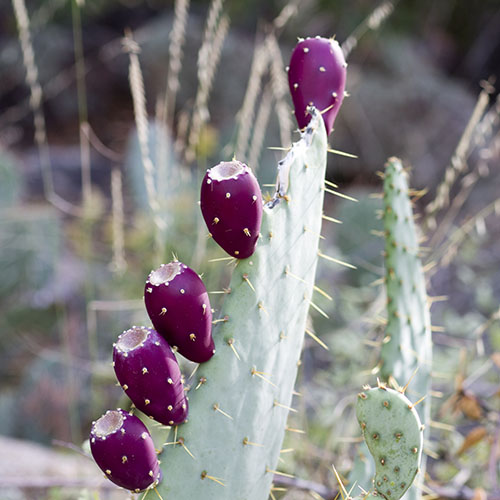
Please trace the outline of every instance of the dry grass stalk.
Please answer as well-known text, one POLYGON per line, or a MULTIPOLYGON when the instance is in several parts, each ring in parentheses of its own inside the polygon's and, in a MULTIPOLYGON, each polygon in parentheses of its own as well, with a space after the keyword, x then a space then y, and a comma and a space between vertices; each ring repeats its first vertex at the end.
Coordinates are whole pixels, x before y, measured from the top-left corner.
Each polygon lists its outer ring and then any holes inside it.
POLYGON ((276 109, 280 130, 281 147, 289 147, 291 144, 291 134, 293 127, 290 111, 286 99, 289 94, 287 75, 284 68, 281 52, 278 42, 273 32, 266 39, 266 46, 269 55, 271 80, 274 97, 276 101, 276 109))
POLYGON ((123 196, 122 177, 120 169, 117 167, 112 168, 111 181, 112 209, 112 232, 113 238, 112 242, 113 250, 113 258, 111 264, 112 270, 118 273, 122 273, 126 269, 127 265, 125 257, 124 244, 124 211, 123 196))
POLYGON ((258 168, 258 162, 263 146, 265 136, 272 108, 273 94, 271 90, 268 86, 263 91, 262 96, 256 117, 249 153, 248 164, 256 172, 258 168))
POLYGON ((253 57, 247 87, 242 106, 238 114, 238 132, 236 144, 236 156, 243 160, 246 158, 248 143, 250 138, 251 126, 255 111, 255 104, 262 85, 262 79, 269 65, 269 55, 264 43, 258 43, 254 49, 253 57))
POLYGON ((23 56, 23 61, 26 71, 26 82, 30 89, 30 106, 33 112, 34 117, 35 139, 37 146, 42 174, 43 186, 46 199, 54 206, 63 212, 72 215, 81 215, 81 209, 65 200, 55 193, 54 189, 52 169, 49 148, 46 131, 46 124, 42 106, 43 95, 41 86, 38 79, 38 72, 35 61, 33 47, 29 30, 29 19, 28 14, 24 0, 12 0, 15 15, 19 33, 19 38, 23 56))
POLYGON ((83 1, 74 1, 71 3, 72 17, 73 39, 77 93, 78 113, 80 136, 80 150, 82 197, 83 203, 85 207, 89 207, 92 199, 91 169, 90 150, 89 142, 84 130, 88 125, 88 118, 85 75, 86 71, 83 47, 80 9, 83 5, 83 1))
POLYGON ((450 191, 458 176, 463 173, 466 167, 466 160, 471 150, 470 146, 474 131, 485 111, 489 101, 489 95, 488 91, 484 90, 480 93, 478 100, 471 116, 448 166, 445 172, 444 178, 440 185, 438 186, 435 199, 426 206, 425 211, 425 223, 428 228, 433 229, 437 228, 436 217, 437 213, 443 208, 449 204, 450 198, 450 191))
POLYGON ((176 0, 175 3, 173 28, 170 35, 169 52, 169 61, 166 90, 164 101, 164 120, 171 131, 174 123, 176 97, 179 87, 179 75, 181 67, 183 52, 183 47, 188 16, 189 4, 189 0, 176 0))
POLYGON ((211 5, 208 16, 204 39, 198 55, 198 87, 195 102, 185 158, 187 163, 191 163, 195 157, 195 149, 199 139, 199 135, 203 126, 209 120, 209 113, 207 105, 209 96, 213 85, 214 76, 219 63, 223 44, 228 32, 229 26, 229 18, 225 15, 221 16, 218 24, 216 24, 222 7, 222 0, 214 0, 211 5))
POLYGON ((364 19, 347 38, 342 45, 343 52, 346 59, 357 45, 363 35, 370 30, 376 31, 381 25, 390 15, 394 10, 395 5, 398 1, 386 0, 374 9, 369 16, 364 19))
POLYGON ((140 52, 140 46, 132 39, 132 33, 127 31, 123 40, 123 45, 125 50, 129 55, 129 80, 133 102, 134 114, 141 156, 144 172, 145 183, 148 201, 151 210, 154 223, 156 228, 155 235, 157 258, 161 256, 163 247, 162 236, 166 228, 165 221, 161 218, 159 205, 155 183, 155 168, 150 156, 149 145, 149 127, 146 106, 146 102, 143 78, 138 55, 140 52))

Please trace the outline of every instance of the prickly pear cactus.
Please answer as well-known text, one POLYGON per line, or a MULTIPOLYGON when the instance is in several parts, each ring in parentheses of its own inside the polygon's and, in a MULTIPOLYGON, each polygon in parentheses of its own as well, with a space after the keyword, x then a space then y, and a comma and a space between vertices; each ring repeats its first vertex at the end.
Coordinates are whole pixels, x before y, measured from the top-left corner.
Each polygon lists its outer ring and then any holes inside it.
POLYGON ((238 260, 234 269, 228 294, 220 315, 224 319, 215 329, 216 354, 207 362, 199 366, 189 394, 190 402, 189 422, 175 429, 175 444, 167 445, 161 457, 164 478, 158 489, 164 498, 218 500, 267 500, 283 439, 304 336, 306 318, 312 293, 318 254, 318 245, 321 222, 327 149, 327 140, 323 121, 318 111, 313 111, 313 118, 303 135, 280 164, 281 171, 279 183, 281 196, 285 174, 289 166, 288 191, 285 198, 277 198, 264 209, 260 238, 255 253, 248 259, 238 260))
MULTIPOLYGON (((387 319, 386 334, 381 350, 380 379, 391 384, 395 382, 400 386, 409 383, 407 392, 415 402, 429 393, 431 379, 432 345, 429 308, 427 299, 424 274, 418 254, 418 238, 408 191, 407 173, 403 170, 400 159, 390 158, 387 163, 384 178, 384 214, 386 285, 387 295, 387 319)), ((357 458, 349 483, 368 489, 372 472, 372 466, 369 460, 357 458)), ((416 407, 421 421, 425 425, 430 419, 430 402, 428 397, 416 407)), ((420 489, 414 486, 405 495, 406 500, 415 500, 421 497, 420 489)), ((423 477, 425 470, 425 457, 421 459, 420 468, 423 477)), ((360 455, 366 455, 364 444, 360 449, 360 455)))
POLYGON ((358 394, 358 399, 356 407, 356 415, 366 442, 375 462, 375 475, 373 481, 373 491, 387 499, 399 500, 411 485, 419 469, 423 445, 423 427, 415 408, 402 392, 392 390, 381 384, 379 387, 366 390, 358 394))
POLYGON ((432 351, 430 318, 424 274, 418 254, 419 248, 418 238, 408 192, 407 173, 403 170, 400 159, 390 158, 386 165, 384 184, 384 226, 386 238, 385 256, 388 321, 386 331, 386 338, 381 351, 381 378, 388 381, 392 376, 399 384, 404 385, 418 369, 409 388, 419 398, 428 394, 429 389, 432 351))
MULTIPOLYGON (((381 379, 390 382, 393 377, 401 386, 412 380, 407 391, 415 401, 429 394, 431 381, 432 345, 430 315, 424 274, 418 254, 419 250, 418 236, 408 191, 407 175, 399 159, 393 157, 389 159, 386 165, 384 180, 384 226, 386 238, 385 249, 386 286, 387 294, 387 317, 386 338, 381 350, 381 379)), ((430 419, 430 398, 426 398, 417 408, 421 420, 425 425, 430 419)), ((412 499, 421 498, 421 490, 414 486, 408 493, 407 498, 412 499)), ((425 473, 425 461, 422 461, 421 470, 425 473)))

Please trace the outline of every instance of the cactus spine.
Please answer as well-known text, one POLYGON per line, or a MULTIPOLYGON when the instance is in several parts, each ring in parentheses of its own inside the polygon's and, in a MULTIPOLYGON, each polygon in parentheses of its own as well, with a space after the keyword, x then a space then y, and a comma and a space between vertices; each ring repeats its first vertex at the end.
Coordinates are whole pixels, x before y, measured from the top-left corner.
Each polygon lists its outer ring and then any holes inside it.
POLYGON ((320 113, 313 110, 313 118, 300 140, 294 146, 283 163, 289 165, 289 187, 286 199, 272 208, 264 208, 260 240, 252 257, 237 261, 220 317, 224 319, 215 330, 216 354, 210 361, 199 366, 191 391, 189 422, 176 429, 176 445, 168 446, 161 457, 164 480, 158 490, 165 498, 202 498, 206 500, 267 500, 283 438, 304 336, 306 318, 312 293, 317 260, 322 211, 327 149, 327 139, 320 113))

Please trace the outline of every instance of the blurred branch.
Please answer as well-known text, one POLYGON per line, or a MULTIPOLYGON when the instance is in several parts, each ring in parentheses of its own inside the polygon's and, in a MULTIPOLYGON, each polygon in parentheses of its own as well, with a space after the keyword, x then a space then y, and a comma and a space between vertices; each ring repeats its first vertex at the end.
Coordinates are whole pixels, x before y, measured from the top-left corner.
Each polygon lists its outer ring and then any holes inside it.
POLYGON ((373 10, 370 15, 363 20, 347 38, 342 45, 342 46, 346 60, 354 48, 355 49, 360 39, 370 30, 376 31, 381 25, 393 12, 398 0, 386 0, 373 10))

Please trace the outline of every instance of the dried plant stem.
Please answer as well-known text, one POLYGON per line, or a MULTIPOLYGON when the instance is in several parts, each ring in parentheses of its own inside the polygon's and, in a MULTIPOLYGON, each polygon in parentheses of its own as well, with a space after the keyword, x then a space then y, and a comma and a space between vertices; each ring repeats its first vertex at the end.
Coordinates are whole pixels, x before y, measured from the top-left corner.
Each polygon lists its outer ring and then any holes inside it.
POLYGON ((81 172, 82 194, 83 205, 87 207, 90 203, 92 198, 90 147, 88 138, 84 132, 84 129, 88 124, 87 102, 85 76, 86 72, 84 59, 80 9, 80 0, 72 0, 72 17, 73 35, 77 93, 80 137, 80 150, 81 172))
POLYGON ((480 94, 473 112, 456 148, 449 165, 445 171, 444 179, 438 187, 435 199, 425 207, 425 225, 431 229, 436 229, 436 216, 439 211, 449 203, 449 199, 450 191, 456 179, 466 169, 466 161, 470 149, 469 147, 476 127, 484 113, 489 101, 489 93, 484 89, 480 94))
POLYGON ((207 105, 209 96, 211 91, 215 74, 220 58, 223 44, 228 32, 229 26, 229 19, 226 15, 222 15, 217 25, 217 21, 222 5, 222 0, 214 0, 211 5, 208 16, 204 39, 198 55, 198 85, 193 114, 185 157, 186 163, 191 163, 195 158, 195 149, 199 139, 199 135, 203 126, 209 120, 209 113, 207 105))
POLYGON ((176 0, 175 3, 173 28, 170 35, 169 52, 169 62, 166 89, 164 101, 164 120, 170 130, 173 129, 174 122, 176 97, 179 87, 179 75, 181 67, 183 52, 183 47, 188 16, 189 4, 189 0, 176 0))
POLYGON ((376 31, 381 25, 392 13, 397 2, 397 0, 386 0, 374 9, 369 16, 364 19, 347 38, 342 45, 343 52, 346 59, 357 45, 362 36, 368 32, 369 30, 376 31))
POLYGON ((268 67, 269 61, 269 55, 263 42, 257 44, 254 50, 249 79, 242 106, 238 114, 238 133, 236 143, 236 156, 241 159, 245 160, 251 131, 251 124, 253 120, 255 109, 255 104, 262 85, 262 79, 268 67))
POLYGON ((160 215, 160 206, 158 201, 155 183, 155 169, 150 156, 149 145, 149 131, 143 78, 138 56, 140 49, 137 43, 133 40, 131 32, 127 31, 123 42, 125 50, 129 53, 129 79, 133 103, 135 120, 144 171, 145 184, 147 193, 148 201, 156 228, 155 234, 156 243, 157 257, 161 256, 163 244, 162 239, 162 234, 166 228, 166 224, 160 215))
POLYGON ((266 46, 269 56, 272 87, 273 92, 276 103, 276 109, 280 130, 281 147, 289 147, 291 144, 291 134, 293 127, 290 110, 287 104, 286 99, 289 94, 287 76, 285 72, 280 49, 275 35, 272 32, 266 39, 266 46))
POLYGON ((250 167, 256 172, 258 168, 258 162, 263 146, 265 136, 272 108, 273 95, 270 88, 266 87, 263 92, 256 117, 250 149, 248 162, 250 167))
POLYGON ((126 269, 127 265, 125 257, 124 244, 124 213, 123 198, 122 175, 120 169, 114 166, 111 176, 112 213, 113 255, 111 266, 113 270, 118 273, 122 273, 126 269))
POLYGON ((24 0, 12 0, 15 15, 19 33, 19 37, 21 45, 24 65, 26 70, 26 81, 30 89, 30 103, 34 116, 35 140, 37 146, 42 174, 43 185, 46 198, 50 203, 63 212, 72 215, 81 215, 81 209, 65 200, 55 193, 54 189, 52 169, 48 142, 46 132, 46 128, 45 117, 42 108, 42 89, 38 79, 38 71, 35 63, 33 47, 29 30, 29 18, 24 0))

